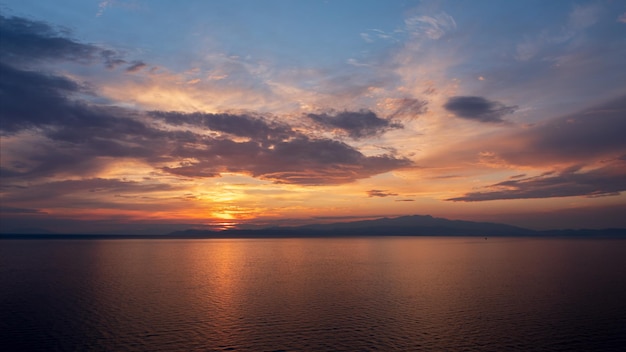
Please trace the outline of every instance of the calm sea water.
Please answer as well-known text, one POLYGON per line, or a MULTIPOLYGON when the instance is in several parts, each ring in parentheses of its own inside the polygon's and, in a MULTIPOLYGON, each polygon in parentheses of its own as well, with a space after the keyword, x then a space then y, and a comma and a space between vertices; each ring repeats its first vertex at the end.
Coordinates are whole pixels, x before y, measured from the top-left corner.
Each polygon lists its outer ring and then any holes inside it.
POLYGON ((0 350, 7 351, 363 351, 605 351, 626 349, 626 240, 585 240, 510 238, 415 238, 183 240, 0 240, 0 350))

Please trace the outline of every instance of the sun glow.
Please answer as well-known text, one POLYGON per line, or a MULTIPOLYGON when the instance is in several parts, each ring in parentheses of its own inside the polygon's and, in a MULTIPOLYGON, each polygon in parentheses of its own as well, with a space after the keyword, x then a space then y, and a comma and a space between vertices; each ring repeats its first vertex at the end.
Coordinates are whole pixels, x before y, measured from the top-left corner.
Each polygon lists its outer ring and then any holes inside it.
MULTIPOLYGON (((626 166, 624 137, 626 102, 626 64, 622 52, 624 21, 616 21, 615 13, 624 13, 618 1, 591 1, 589 7, 570 0, 557 2, 531 26, 522 15, 503 23, 487 19, 506 17, 511 9, 507 4, 444 2, 431 6, 417 0, 393 5, 379 3, 353 10, 358 1, 307 2, 300 12, 301 2, 264 4, 266 11, 246 10, 233 2, 195 1, 193 5, 177 6, 163 2, 143 2, 137 7, 117 6, 97 13, 97 21, 85 21, 88 5, 61 12, 21 0, 6 0, 0 12, 0 91, 6 104, 0 104, 0 231, 66 226, 65 231, 78 231, 70 222, 92 223, 92 229, 111 224, 123 229, 133 222, 171 225, 173 229, 252 227, 418 214, 469 219, 481 216, 496 223, 504 211, 542 220, 546 212, 559 211, 577 221, 569 212, 569 202, 587 207, 596 226, 622 227, 624 216, 604 216, 603 207, 618 213, 624 206, 626 166), (320 21, 325 13, 337 14, 320 21)), ((532 12, 538 10, 531 5, 517 10, 532 12)))

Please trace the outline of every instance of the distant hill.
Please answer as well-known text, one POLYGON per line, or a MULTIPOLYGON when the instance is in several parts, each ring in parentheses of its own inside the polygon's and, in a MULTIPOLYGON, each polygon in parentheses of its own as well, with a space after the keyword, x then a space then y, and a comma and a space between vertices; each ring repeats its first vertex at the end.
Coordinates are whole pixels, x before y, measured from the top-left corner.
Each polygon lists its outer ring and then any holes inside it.
POLYGON ((535 231, 513 226, 502 224, 483 222, 476 222, 456 220, 450 220, 442 218, 436 218, 429 215, 415 215, 392 218, 384 218, 378 219, 343 223, 323 224, 317 224, 291 228, 296 231, 311 232, 317 231, 344 232, 352 232, 356 231, 364 235, 383 235, 396 236, 431 235, 470 236, 519 235, 533 235, 535 231))
POLYGON ((626 229, 586 230, 561 230, 539 231, 498 223, 451 220, 429 216, 414 215, 391 218, 384 218, 372 220, 326 224, 316 224, 294 227, 278 227, 250 230, 227 230, 223 231, 189 230, 170 233, 168 237, 173 237, 242 238, 291 237, 345 237, 368 236, 478 236, 482 237, 499 236, 590 236, 601 237, 626 236, 626 229))
POLYGON ((38 239, 42 238, 69 239, 127 239, 132 238, 139 239, 158 238, 162 239, 209 238, 280 238, 303 237, 351 237, 374 236, 466 236, 489 237, 524 236, 553 237, 593 237, 597 238, 614 237, 626 237, 626 229, 609 229, 595 230, 591 229, 538 231, 504 224, 485 222, 476 222, 438 218, 427 215, 414 215, 391 218, 326 224, 316 224, 293 227, 275 227, 259 229, 236 229, 216 231, 192 229, 173 232, 163 235, 121 235, 55 234, 40 232, 2 234, 0 238, 38 239))

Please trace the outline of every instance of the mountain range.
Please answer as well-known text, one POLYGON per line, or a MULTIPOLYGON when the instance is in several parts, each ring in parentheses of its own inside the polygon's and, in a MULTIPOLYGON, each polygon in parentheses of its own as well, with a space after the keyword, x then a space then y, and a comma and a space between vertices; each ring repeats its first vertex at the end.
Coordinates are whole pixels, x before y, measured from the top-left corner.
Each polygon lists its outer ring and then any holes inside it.
POLYGON ((293 227, 275 227, 259 229, 233 229, 221 231, 196 230, 192 229, 183 231, 172 232, 168 236, 181 237, 251 238, 276 237, 347 237, 370 236, 478 236, 482 237, 499 236, 588 236, 601 237, 626 236, 626 229, 600 229, 556 230, 538 231, 499 223, 464 221, 433 217, 429 215, 413 215, 391 218, 384 218, 351 222, 342 222, 327 224, 316 224, 293 227))
POLYGON ((324 224, 315 224, 291 227, 273 227, 257 229, 231 229, 219 231, 200 229, 191 229, 160 235, 135 235, 57 234, 43 231, 29 234, 1 234, 0 238, 96 238, 158 238, 165 239, 178 238, 182 239, 191 238, 278 238, 301 237, 351 237, 374 236, 466 236, 489 237, 522 236, 539 236, 598 237, 626 237, 626 229, 622 228, 602 229, 580 229, 550 230, 540 231, 498 223, 455 220, 433 217, 429 215, 414 215, 391 218, 382 218, 370 220, 324 224))

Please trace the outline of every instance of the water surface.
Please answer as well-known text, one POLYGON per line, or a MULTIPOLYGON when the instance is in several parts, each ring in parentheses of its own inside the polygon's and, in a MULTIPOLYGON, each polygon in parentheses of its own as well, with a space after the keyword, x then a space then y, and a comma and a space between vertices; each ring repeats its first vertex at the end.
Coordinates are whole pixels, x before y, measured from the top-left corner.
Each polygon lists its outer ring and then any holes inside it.
POLYGON ((524 351, 620 350, 626 343, 626 240, 611 240, 504 238, 377 238, 332 239, 144 240, 0 240, 0 344, 3 350, 110 351, 114 350, 187 351, 326 351, 454 350, 479 351, 519 350, 524 351))

